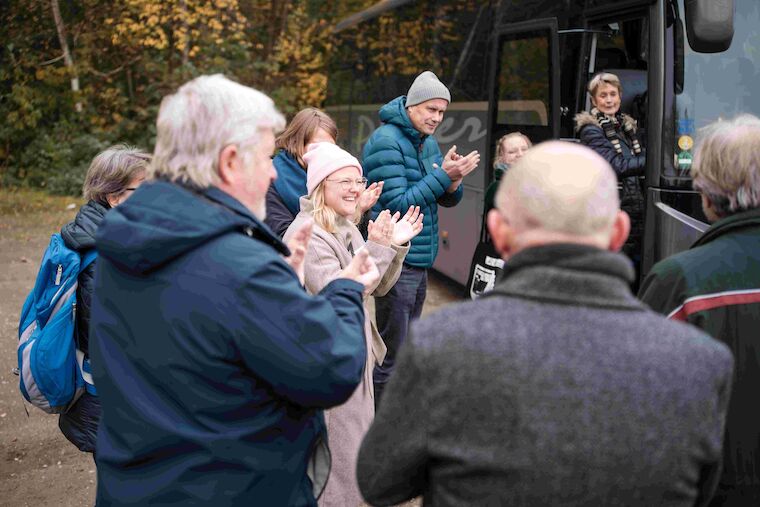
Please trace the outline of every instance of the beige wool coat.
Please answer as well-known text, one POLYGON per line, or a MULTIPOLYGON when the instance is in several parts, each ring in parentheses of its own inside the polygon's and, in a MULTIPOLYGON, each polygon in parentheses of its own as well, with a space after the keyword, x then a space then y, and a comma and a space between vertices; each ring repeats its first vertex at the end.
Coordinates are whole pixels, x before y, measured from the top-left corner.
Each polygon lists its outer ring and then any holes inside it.
MULTIPOLYGON (((327 484, 317 503, 323 507, 353 507, 361 505, 363 501, 357 483, 355 469, 360 444, 374 417, 374 395, 372 374, 375 365, 383 361, 386 349, 367 308, 367 294, 379 296, 385 295, 398 280, 403 262, 409 249, 408 245, 386 247, 370 241, 366 243, 357 227, 343 217, 338 217, 335 234, 328 232, 315 223, 305 259, 305 287, 311 293, 317 293, 340 273, 350 262, 354 252, 365 246, 377 265, 381 277, 376 286, 366 291, 364 298, 365 324, 365 338, 368 352, 362 381, 352 395, 344 404, 325 411, 325 418, 332 464, 327 484)), ((312 204, 303 196, 300 201, 301 210, 282 238, 287 242, 294 233, 304 222, 312 217, 312 204)))

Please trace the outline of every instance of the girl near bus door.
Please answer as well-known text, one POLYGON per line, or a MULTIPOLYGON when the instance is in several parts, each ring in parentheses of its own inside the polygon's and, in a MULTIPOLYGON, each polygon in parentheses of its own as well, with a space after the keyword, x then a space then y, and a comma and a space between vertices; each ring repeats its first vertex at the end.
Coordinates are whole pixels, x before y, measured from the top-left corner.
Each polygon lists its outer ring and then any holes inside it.
POLYGON ((511 132, 501 137, 497 143, 494 164, 493 180, 486 190, 484 200, 483 220, 481 225, 480 240, 472 259, 466 288, 468 297, 474 298, 492 289, 497 279, 501 274, 503 262, 499 257, 492 244, 485 223, 487 214, 494 206, 494 198, 502 177, 514 163, 518 161, 532 145, 530 139, 525 135, 519 132, 511 132))

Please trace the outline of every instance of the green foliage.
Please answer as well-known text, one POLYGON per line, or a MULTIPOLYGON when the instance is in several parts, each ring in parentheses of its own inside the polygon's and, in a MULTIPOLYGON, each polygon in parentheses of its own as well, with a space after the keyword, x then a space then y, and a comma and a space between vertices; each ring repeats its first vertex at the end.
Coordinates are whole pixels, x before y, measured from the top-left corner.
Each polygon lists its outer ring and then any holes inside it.
POLYGON ((7 172, 3 182, 5 185, 43 188, 54 195, 80 195, 85 173, 93 157, 109 145, 109 140, 99 136, 77 133, 74 128, 57 133, 44 132, 37 135, 19 154, 17 163, 13 165, 14 170, 7 172))

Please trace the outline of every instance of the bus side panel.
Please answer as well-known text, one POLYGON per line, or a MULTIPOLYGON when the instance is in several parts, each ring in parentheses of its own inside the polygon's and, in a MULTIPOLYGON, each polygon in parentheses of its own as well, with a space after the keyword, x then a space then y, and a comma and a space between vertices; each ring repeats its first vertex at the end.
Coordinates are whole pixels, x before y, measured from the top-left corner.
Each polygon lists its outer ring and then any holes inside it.
POLYGON ((472 256, 479 241, 484 194, 482 190, 471 187, 465 186, 463 198, 457 206, 452 208, 438 207, 439 221, 439 250, 434 269, 463 285, 467 283, 472 256))
POLYGON ((457 153, 465 155, 476 149, 481 154, 481 161, 479 167, 463 179, 464 195, 459 204, 452 208, 438 207, 439 229, 439 251, 434 265, 435 269, 463 285, 467 282, 469 268, 474 251, 479 241, 483 208, 484 190, 490 178, 491 168, 486 166, 489 152, 487 144, 488 102, 458 102, 454 101, 448 108, 443 122, 435 133, 444 157, 450 146, 456 145, 457 153))

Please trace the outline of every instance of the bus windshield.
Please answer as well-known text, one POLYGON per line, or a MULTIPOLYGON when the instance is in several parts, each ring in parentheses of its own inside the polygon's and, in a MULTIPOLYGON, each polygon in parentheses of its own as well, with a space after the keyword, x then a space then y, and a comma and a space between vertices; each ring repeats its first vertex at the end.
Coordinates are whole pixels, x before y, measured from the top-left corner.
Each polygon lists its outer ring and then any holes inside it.
MULTIPOLYGON (((734 35, 730 48, 726 52, 711 54, 694 52, 688 45, 688 40, 684 36, 684 84, 682 93, 676 95, 675 141, 673 166, 663 168, 667 176, 689 178, 694 143, 699 141, 699 129, 720 118, 730 118, 740 113, 750 113, 760 117, 760 95, 755 88, 760 80, 760 4, 754 0, 735 0, 734 35)), ((679 12, 684 15, 684 0, 678 0, 679 12)))

